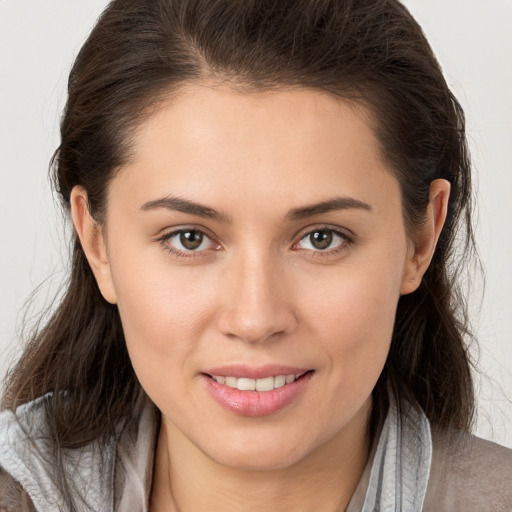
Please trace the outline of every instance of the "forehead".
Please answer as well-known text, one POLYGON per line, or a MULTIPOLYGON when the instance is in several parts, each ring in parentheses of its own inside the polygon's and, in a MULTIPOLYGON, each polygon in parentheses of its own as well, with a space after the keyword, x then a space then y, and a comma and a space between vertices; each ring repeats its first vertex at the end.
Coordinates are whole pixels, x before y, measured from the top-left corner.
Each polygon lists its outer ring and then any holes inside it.
POLYGON ((187 87, 179 94, 160 104, 159 108, 139 127, 134 136, 131 160, 114 181, 123 180, 125 190, 138 197, 141 204, 156 195, 177 195, 218 204, 227 204, 233 193, 249 202, 255 198, 277 204, 281 202, 304 204, 338 195, 349 195, 366 202, 386 199, 386 189, 397 189, 397 183, 382 157, 378 141, 370 125, 368 112, 360 105, 340 99, 323 91, 308 89, 290 89, 243 94, 228 87, 213 87, 195 84, 187 87))
POLYGON ((283 88, 258 92, 246 92, 227 86, 213 86, 198 83, 185 86, 175 95, 159 103, 152 115, 137 130, 134 138, 136 155, 140 157, 148 156, 147 151, 149 139, 169 143, 171 136, 176 145, 184 147, 190 144, 205 146, 210 143, 224 143, 237 142, 253 149, 258 143, 261 148, 272 145, 279 146, 286 141, 296 146, 301 142, 307 142, 307 146, 314 145, 320 149, 333 143, 350 145, 358 136, 367 135, 367 143, 377 146, 370 123, 371 115, 362 104, 346 100, 321 90, 308 88, 283 88))

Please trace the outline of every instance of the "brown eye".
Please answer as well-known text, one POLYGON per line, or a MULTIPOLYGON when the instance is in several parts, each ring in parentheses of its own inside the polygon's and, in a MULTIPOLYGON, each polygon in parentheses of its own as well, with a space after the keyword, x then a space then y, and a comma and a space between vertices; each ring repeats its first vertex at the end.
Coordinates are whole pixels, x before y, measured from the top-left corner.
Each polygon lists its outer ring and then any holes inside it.
POLYGON ((189 255, 187 256, 198 255, 209 250, 217 250, 220 248, 218 244, 213 241, 209 236, 202 231, 197 229, 178 229, 161 237, 159 240, 167 251, 179 256, 189 255))
POLYGON ((310 231, 304 234, 295 246, 296 248, 310 251, 318 253, 324 252, 327 254, 332 254, 339 250, 341 250, 351 243, 350 238, 340 231, 327 228, 322 228, 310 231))
POLYGON ((324 250, 330 247, 332 243, 333 239, 333 232, 329 230, 319 230, 313 232, 308 235, 310 240, 311 246, 318 250, 324 250))
POLYGON ((204 234, 198 231, 191 230, 189 231, 185 231, 180 233, 179 238, 180 243, 185 249, 190 250, 195 250, 199 248, 203 242, 204 238, 204 234))

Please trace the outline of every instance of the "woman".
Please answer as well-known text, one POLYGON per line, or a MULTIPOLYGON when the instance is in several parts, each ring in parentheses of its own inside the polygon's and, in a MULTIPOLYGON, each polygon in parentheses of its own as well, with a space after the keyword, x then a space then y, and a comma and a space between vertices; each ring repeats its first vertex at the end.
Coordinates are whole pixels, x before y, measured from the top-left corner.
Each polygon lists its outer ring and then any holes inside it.
POLYGON ((62 141, 53 161, 55 183, 76 229, 72 271, 66 297, 48 325, 34 337, 8 382, 0 422, 0 460, 4 506, 16 510, 350 510, 511 510, 511 451, 469 435, 474 403, 463 308, 452 267, 456 232, 471 248, 470 177, 462 112, 417 24, 402 5, 394 1, 179 1, 117 0, 110 4, 80 52, 70 76, 68 101, 61 128, 62 141))

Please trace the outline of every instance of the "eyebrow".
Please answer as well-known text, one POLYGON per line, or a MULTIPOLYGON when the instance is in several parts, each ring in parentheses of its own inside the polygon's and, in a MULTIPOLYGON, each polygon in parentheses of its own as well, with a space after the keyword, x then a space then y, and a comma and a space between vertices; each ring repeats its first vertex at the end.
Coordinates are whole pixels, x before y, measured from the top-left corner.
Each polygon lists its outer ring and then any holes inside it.
POLYGON ((368 204, 355 198, 345 197, 338 197, 304 207, 292 209, 287 215, 285 219, 294 221, 337 210, 358 209, 367 211, 371 211, 372 207, 368 204))
MULTIPOLYGON (((168 196, 147 202, 142 205, 141 210, 146 211, 165 209, 176 211, 192 215, 225 223, 229 223, 231 220, 229 216, 210 207, 178 197, 168 196)), ((295 208, 289 211, 285 218, 287 221, 294 221, 337 210, 358 209, 367 211, 371 211, 372 207, 368 204, 355 198, 345 197, 338 197, 324 201, 303 207, 295 208)))
POLYGON ((180 212, 225 223, 230 222, 229 216, 214 209, 182 198, 169 196, 162 198, 146 202, 141 208, 141 210, 146 211, 161 209, 166 209, 180 212))

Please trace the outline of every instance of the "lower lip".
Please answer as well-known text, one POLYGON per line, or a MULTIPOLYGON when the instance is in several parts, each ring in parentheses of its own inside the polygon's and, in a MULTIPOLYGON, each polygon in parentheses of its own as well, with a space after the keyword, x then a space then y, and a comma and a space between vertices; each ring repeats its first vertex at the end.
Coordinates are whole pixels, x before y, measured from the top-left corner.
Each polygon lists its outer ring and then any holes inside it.
POLYGON ((221 405, 230 411, 242 416, 251 417, 256 417, 267 416, 275 413, 294 402, 306 387, 311 380, 313 372, 308 372, 292 383, 270 391, 241 391, 219 383, 206 375, 202 376, 210 395, 221 405))

